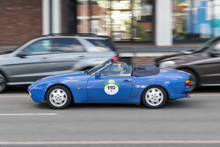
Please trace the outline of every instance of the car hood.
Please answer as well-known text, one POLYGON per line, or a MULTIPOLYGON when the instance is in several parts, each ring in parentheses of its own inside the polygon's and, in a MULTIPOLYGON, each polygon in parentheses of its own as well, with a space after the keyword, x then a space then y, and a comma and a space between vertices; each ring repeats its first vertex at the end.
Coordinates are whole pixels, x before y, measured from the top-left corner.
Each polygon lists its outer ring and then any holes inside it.
POLYGON ((181 62, 181 64, 186 63, 187 63, 197 60, 197 58, 201 57, 197 54, 202 54, 200 53, 194 53, 191 51, 192 52, 188 51, 187 51, 185 52, 180 52, 176 54, 162 56, 157 58, 156 60, 155 58, 156 66, 160 66, 158 65, 162 62, 169 61, 174 61, 181 62))
POLYGON ((175 60, 179 59, 184 57, 184 58, 189 55, 193 55, 194 53, 193 54, 192 50, 189 50, 185 51, 179 52, 175 54, 162 56, 157 58, 156 61, 158 62, 162 62, 160 61, 165 60, 173 58, 175 60))
POLYGON ((0 52, 0 59, 4 59, 10 57, 9 55, 11 54, 1 54, 0 52))
POLYGON ((54 75, 46 77, 40 80, 42 82, 49 80, 57 79, 58 78, 62 79, 67 78, 71 78, 71 79, 81 76, 79 77, 83 76, 87 76, 85 75, 89 76, 83 72, 85 71, 77 71, 75 72, 70 72, 59 74, 54 75))

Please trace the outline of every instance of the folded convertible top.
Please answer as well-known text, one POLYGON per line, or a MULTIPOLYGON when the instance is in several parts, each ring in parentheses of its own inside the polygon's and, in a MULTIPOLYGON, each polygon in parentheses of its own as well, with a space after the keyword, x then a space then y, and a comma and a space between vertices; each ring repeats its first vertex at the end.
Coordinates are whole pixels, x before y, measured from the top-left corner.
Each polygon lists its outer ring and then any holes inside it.
POLYGON ((133 73, 133 76, 139 76, 137 77, 144 76, 149 76, 156 75, 160 73, 160 69, 154 65, 148 65, 146 66, 142 66, 136 67, 133 73))

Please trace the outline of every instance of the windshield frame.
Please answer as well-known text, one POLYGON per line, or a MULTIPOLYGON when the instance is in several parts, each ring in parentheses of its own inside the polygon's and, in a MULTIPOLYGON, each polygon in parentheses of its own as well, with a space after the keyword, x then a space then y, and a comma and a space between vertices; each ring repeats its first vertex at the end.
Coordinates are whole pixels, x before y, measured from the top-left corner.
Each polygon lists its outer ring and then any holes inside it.
POLYGON ((89 75, 93 75, 97 72, 98 72, 107 67, 113 63, 111 59, 109 60, 108 60, 98 65, 97 65, 91 69, 89 70, 84 71, 84 73, 89 75), (99 67, 100 66, 102 67, 99 67), (95 69, 96 68, 98 69, 95 69), (92 71, 93 70, 95 71, 92 71))
POLYGON ((211 39, 206 42, 199 47, 194 50, 193 53, 200 53, 205 51, 214 45, 219 42, 220 38, 220 37, 215 37, 211 39))

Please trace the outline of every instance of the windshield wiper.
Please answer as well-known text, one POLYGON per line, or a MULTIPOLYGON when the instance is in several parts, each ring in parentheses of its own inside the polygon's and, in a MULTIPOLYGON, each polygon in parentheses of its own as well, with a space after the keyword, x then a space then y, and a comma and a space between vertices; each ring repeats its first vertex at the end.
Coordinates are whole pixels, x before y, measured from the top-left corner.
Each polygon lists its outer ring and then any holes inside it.
POLYGON ((84 72, 86 75, 90 69, 86 69, 84 72))

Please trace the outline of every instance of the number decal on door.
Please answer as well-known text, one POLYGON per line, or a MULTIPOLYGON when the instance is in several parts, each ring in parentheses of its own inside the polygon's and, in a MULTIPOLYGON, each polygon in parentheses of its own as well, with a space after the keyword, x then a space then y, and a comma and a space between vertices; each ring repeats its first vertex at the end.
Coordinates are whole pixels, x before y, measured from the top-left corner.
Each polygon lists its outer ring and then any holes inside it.
POLYGON ((106 94, 107 93, 109 95, 114 95, 118 93, 119 89, 119 84, 116 80, 112 79, 111 79, 109 80, 108 80, 105 82, 103 87, 106 94))

